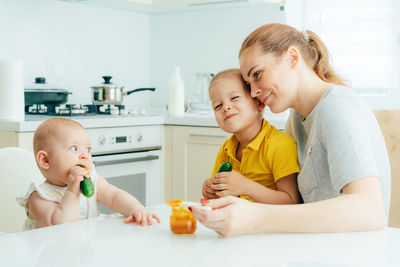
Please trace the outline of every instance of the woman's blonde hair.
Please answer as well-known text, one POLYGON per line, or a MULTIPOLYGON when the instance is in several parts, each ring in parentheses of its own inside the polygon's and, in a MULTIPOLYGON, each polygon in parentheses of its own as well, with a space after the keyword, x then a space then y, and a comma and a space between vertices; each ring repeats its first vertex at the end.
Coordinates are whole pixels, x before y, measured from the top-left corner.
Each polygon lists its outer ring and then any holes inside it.
POLYGON ((302 32, 288 25, 276 23, 270 23, 262 26, 253 31, 243 42, 239 53, 239 57, 246 49, 256 44, 264 54, 271 53, 278 57, 282 56, 287 51, 290 46, 295 46, 300 52, 307 65, 311 67, 314 71, 323 81, 334 84, 342 85, 346 86, 345 82, 335 73, 330 63, 328 49, 320 38, 314 32, 307 30, 302 32))

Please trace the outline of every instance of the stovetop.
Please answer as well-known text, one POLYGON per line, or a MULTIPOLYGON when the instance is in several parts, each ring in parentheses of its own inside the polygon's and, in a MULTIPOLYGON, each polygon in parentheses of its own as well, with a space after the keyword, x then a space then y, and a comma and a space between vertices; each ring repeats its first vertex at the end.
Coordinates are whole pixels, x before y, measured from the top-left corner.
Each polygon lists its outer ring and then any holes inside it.
POLYGON ((63 104, 59 105, 49 104, 43 104, 39 105, 35 105, 25 106, 25 114, 34 116, 38 115, 55 116, 86 116, 109 115, 135 115, 139 114, 142 115, 146 113, 144 110, 129 109, 125 109, 125 105, 97 105, 89 104, 85 105, 79 104, 63 104))

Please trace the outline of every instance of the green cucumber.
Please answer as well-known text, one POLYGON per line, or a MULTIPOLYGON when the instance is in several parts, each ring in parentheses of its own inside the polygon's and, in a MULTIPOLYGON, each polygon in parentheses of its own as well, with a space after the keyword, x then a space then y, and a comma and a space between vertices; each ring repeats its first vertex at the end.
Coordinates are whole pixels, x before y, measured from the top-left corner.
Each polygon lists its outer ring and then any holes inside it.
POLYGON ((227 162, 224 162, 220 167, 218 170, 218 174, 220 172, 228 172, 232 171, 232 167, 231 163, 227 162))
MULTIPOLYGON (((94 186, 92 181, 90 177, 84 177, 84 180, 80 182, 80 189, 83 195, 89 198, 94 195, 94 186)), ((78 166, 86 169, 87 171, 88 169, 88 168, 82 164, 77 164, 74 166, 78 166)))
POLYGON ((80 189, 82 193, 85 197, 90 198, 94 193, 94 187, 92 181, 90 177, 86 178, 86 176, 83 181, 80 182, 80 189))

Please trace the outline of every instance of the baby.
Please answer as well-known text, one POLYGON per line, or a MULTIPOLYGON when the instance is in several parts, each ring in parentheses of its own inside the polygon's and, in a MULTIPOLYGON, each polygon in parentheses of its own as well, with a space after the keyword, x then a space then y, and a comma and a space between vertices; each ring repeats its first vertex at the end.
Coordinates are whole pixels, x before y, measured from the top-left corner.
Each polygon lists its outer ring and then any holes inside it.
POLYGON ((291 204, 298 203, 297 174, 299 170, 297 162, 297 147, 295 142, 292 138, 276 129, 263 119, 262 108, 258 105, 258 101, 250 96, 249 87, 244 83, 239 69, 229 69, 217 74, 212 80, 209 87, 209 94, 216 120, 221 129, 233 135, 225 141, 218 153, 211 177, 204 180, 202 191, 204 197, 208 199, 221 197, 229 195, 237 196, 261 203, 280 204, 291 204), (217 172, 219 168, 224 162, 230 162, 233 168, 231 172, 217 172))
POLYGON ((96 174, 92 161, 90 135, 78 122, 64 118, 53 118, 42 123, 37 129, 34 135, 33 145, 36 162, 42 174, 46 178, 45 182, 38 186, 32 183, 25 196, 16 200, 26 209, 27 217, 24 226, 24 230, 76 221, 80 219, 98 216, 97 201, 111 209, 128 217, 123 221, 127 223, 134 222, 140 225, 153 225, 153 219, 160 223, 159 217, 145 209, 138 200, 126 192, 110 184, 102 177, 96 174), (86 176, 91 178, 95 193, 89 198, 81 194, 80 183, 86 176))

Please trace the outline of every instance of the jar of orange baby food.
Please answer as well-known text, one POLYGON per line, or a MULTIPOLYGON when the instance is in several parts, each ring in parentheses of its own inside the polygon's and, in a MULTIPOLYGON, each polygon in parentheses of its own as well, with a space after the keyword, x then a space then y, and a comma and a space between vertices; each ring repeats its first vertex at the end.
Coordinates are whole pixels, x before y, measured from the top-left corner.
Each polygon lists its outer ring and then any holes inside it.
POLYGON ((170 228, 173 233, 178 234, 192 234, 196 231, 197 227, 197 222, 195 218, 192 214, 188 209, 188 208, 183 205, 183 201, 181 200, 171 200, 166 203, 172 207, 172 213, 170 217, 170 228))

